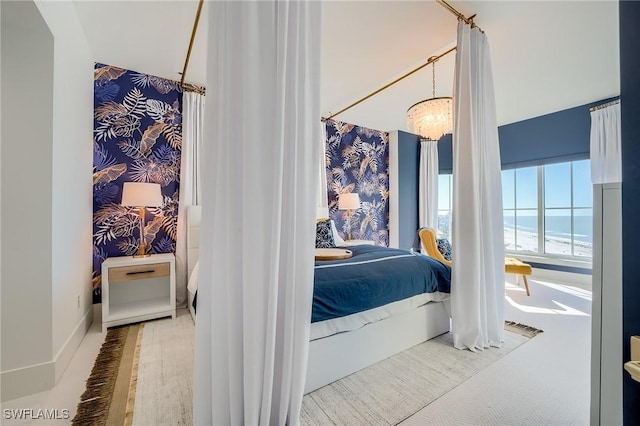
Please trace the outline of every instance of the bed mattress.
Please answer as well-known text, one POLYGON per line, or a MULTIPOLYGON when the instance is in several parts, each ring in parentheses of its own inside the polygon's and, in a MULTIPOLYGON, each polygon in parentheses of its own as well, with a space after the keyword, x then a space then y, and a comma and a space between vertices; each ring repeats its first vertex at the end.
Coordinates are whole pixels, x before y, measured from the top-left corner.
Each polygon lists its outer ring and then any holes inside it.
POLYGON ((423 294, 433 293, 446 294, 450 293, 451 268, 430 257, 409 251, 384 247, 360 245, 348 247, 354 255, 349 259, 330 261, 316 261, 315 266, 312 317, 312 323, 344 317, 423 294))

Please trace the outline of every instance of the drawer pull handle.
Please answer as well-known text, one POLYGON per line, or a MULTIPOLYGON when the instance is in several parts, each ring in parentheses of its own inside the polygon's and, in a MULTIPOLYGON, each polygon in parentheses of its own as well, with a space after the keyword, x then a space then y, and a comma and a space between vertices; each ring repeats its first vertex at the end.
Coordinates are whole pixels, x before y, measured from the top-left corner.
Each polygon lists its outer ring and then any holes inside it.
POLYGON ((155 272, 156 271, 152 269, 152 270, 139 271, 131 272, 127 272, 126 275, 133 275, 146 274, 155 272))

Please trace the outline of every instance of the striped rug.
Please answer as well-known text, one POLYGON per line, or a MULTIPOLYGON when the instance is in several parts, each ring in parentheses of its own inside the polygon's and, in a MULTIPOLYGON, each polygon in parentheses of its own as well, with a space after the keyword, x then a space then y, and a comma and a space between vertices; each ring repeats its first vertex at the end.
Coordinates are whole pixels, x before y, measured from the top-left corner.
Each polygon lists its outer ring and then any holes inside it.
POLYGON ((308 394, 304 396, 300 425, 396 425, 420 410, 441 396, 527 341, 540 331, 520 324, 505 324, 505 330, 515 330, 505 332, 505 341, 501 348, 492 348, 476 353, 466 350, 458 350, 453 347, 452 335, 448 333, 423 343, 308 394))
POLYGON ((143 323, 109 329, 107 333, 86 384, 86 390, 81 396, 75 416, 70 424, 77 426, 125 425, 131 425, 132 421, 137 379, 137 375, 143 323))

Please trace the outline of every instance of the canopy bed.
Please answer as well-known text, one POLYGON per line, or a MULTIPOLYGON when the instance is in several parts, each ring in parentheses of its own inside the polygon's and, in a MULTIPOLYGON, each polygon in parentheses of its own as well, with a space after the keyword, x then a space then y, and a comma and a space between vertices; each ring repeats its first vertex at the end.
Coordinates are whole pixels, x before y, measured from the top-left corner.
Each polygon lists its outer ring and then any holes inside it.
MULTIPOLYGON (((449 267, 429 257, 409 251, 369 245, 348 245, 348 241, 344 243, 353 254, 350 258, 315 262, 315 276, 310 344, 305 394, 429 339, 448 332, 450 328, 448 302, 451 275, 449 267)), ((190 277, 188 286, 189 308, 195 322, 196 312, 197 290, 201 208, 197 206, 188 206, 188 268, 190 277)))

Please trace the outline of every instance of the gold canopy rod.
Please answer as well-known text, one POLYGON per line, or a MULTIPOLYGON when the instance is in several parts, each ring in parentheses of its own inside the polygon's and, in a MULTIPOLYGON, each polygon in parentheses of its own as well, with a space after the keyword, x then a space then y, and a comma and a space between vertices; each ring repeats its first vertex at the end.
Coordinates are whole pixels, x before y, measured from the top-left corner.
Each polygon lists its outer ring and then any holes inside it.
POLYGON ((192 49, 195 38, 203 4, 204 0, 199 0, 199 2, 193 26, 189 45, 182 73, 181 74, 181 86, 185 85, 184 81, 186 76, 188 64, 189 62, 192 49))
POLYGON ((206 88, 201 86, 196 85, 194 84, 184 83, 183 85, 182 83, 182 88, 183 92, 193 92, 197 93, 201 95, 206 95, 206 88))
POLYGON ((458 11, 451 5, 446 1, 444 0, 436 0, 438 4, 439 4, 455 15, 459 19, 472 26, 474 26, 473 18, 476 16, 474 15, 468 18, 458 11))
POLYGON ((402 80, 418 71, 443 57, 448 54, 456 50, 456 45, 443 53, 439 55, 428 58, 427 62, 423 64, 403 75, 391 82, 362 98, 353 103, 328 117, 320 119, 323 122, 336 116, 344 112, 366 100, 386 89, 396 83, 402 80))
POLYGON ((616 99, 618 100, 611 101, 604 104, 600 105, 590 108, 590 112, 591 112, 605 108, 610 106, 615 105, 620 103, 620 99, 616 99))

